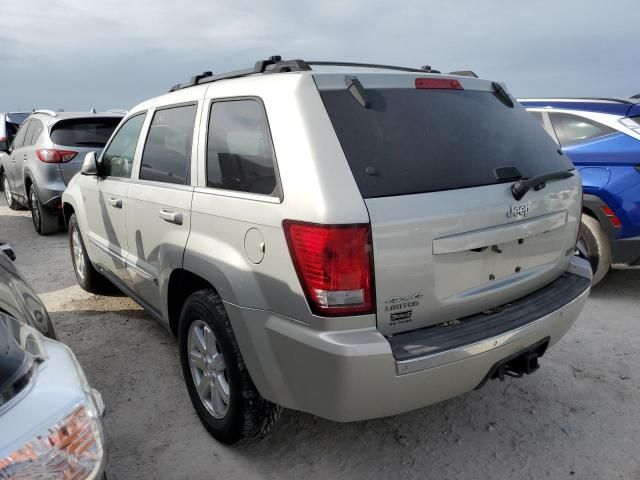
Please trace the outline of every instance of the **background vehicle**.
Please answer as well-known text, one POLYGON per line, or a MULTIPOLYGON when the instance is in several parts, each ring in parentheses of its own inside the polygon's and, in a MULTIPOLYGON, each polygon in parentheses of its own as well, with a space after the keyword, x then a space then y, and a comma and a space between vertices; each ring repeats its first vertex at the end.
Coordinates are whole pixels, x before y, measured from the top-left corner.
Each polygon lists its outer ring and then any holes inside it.
POLYGON ((526 99, 520 101, 538 120, 555 141, 559 144, 580 172, 583 180, 584 198, 581 237, 594 272, 594 285, 605 276, 612 264, 618 264, 635 266, 640 265, 640 99, 610 99, 570 98, 566 99, 526 99))
POLYGON ((29 112, 9 112, 5 113, 0 113, 0 152, 8 150, 9 147, 13 138, 16 134, 20 126, 30 114, 29 112))
POLYGON ((579 227, 581 184, 572 164, 501 84, 475 78, 436 74, 417 69, 337 63, 328 65, 271 58, 248 70, 215 76, 204 74, 134 108, 119 126, 97 161, 94 153, 87 154, 82 170, 62 195, 76 277, 83 289, 96 292, 106 277, 177 334, 184 377, 193 405, 206 428, 220 441, 232 443, 261 435, 273 425, 282 405, 338 421, 351 421, 403 413, 472 390, 491 378, 533 373, 547 347, 560 339, 579 314, 589 292, 591 273, 588 262, 573 256, 579 227))
POLYGON ((9 208, 15 209, 22 205, 31 209, 34 226, 37 232, 44 235, 58 231, 61 211, 61 195, 70 179, 79 171, 85 153, 101 149, 123 116, 121 113, 85 113, 54 112, 46 110, 38 110, 31 114, 20 128, 5 155, 0 156, 0 178, 9 208))
POLYGON ((105 462, 104 441, 100 419, 105 409, 99 393, 90 387, 78 362, 68 347, 55 340, 55 333, 46 309, 34 291, 24 280, 10 260, 11 249, 4 243, 0 248, 0 478, 62 478, 93 479, 102 477, 105 462))

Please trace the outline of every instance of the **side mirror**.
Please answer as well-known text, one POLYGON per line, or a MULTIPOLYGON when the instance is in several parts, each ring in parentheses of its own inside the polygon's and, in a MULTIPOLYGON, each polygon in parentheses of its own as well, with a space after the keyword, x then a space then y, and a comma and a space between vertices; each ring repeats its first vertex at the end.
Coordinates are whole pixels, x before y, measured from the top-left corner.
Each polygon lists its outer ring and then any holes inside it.
POLYGON ((0 140, 0 152, 5 153, 10 153, 10 140, 7 138, 3 140, 0 140))
POLYGON ((96 158, 96 153, 93 151, 86 153, 81 170, 81 175, 98 176, 98 168, 96 158))

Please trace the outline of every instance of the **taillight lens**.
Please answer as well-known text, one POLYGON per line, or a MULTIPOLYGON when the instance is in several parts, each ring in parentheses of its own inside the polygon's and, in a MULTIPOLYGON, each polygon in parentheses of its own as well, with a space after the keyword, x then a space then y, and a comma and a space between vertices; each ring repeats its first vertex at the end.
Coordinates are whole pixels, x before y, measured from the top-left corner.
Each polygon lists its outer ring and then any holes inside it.
POLYGON ((79 152, 65 150, 53 149, 37 149, 36 152, 39 160, 45 163, 65 163, 71 161, 79 152))
POLYGON ((445 89, 464 90, 461 84, 458 80, 452 79, 446 79, 424 78, 417 78, 415 81, 415 89, 445 89))
POLYGON ((604 213, 608 218, 612 225, 616 228, 620 228, 622 225, 621 221, 619 219, 615 214, 611 208, 607 206, 602 206, 601 208, 604 213))
POLYGON ((285 220, 283 224, 286 237, 294 265, 312 311, 317 314, 325 316, 334 316, 373 313, 372 245, 369 225, 321 225, 285 220))

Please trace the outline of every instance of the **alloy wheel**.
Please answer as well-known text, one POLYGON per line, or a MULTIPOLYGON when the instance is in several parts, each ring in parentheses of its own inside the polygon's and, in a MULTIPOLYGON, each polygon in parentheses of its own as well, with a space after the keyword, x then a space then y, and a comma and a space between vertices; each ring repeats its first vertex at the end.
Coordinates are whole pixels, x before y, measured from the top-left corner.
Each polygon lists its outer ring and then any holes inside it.
POLYGON ((215 418, 222 419, 228 412, 230 400, 230 390, 225 361, 218 342, 214 333, 208 325, 202 320, 194 320, 189 328, 187 347, 188 347, 188 357, 191 375, 199 397, 202 403, 210 414, 215 418))
POLYGON ((6 201, 8 205, 10 205, 12 201, 12 195, 10 189, 8 178, 6 176, 3 176, 3 187, 6 201))
POLYGON ((33 222, 36 229, 39 230, 40 226, 40 216, 39 203, 34 189, 32 186, 30 193, 30 203, 32 215, 33 222))
POLYGON ((86 264, 79 233, 77 228, 74 228, 72 234, 72 247, 75 267, 76 273, 81 281, 84 281, 86 273, 86 264))

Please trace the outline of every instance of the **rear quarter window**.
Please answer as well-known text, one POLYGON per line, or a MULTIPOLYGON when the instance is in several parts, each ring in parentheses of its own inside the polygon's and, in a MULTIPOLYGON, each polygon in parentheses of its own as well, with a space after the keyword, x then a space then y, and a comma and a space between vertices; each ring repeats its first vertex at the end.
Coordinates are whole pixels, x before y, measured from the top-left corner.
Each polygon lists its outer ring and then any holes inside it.
POLYGON ((563 147, 575 145, 584 142, 602 137, 616 132, 616 130, 600 123, 577 115, 562 113, 549 112, 549 116, 559 141, 563 147))
POLYGON ((556 145, 539 125, 536 119, 517 103, 513 108, 507 106, 490 91, 390 88, 365 90, 372 108, 364 108, 345 90, 327 90, 320 93, 341 145, 362 195, 366 198, 411 194, 473 187, 498 183, 494 173, 496 167, 515 166, 524 178, 565 169, 573 169, 570 161, 558 153, 556 145))

